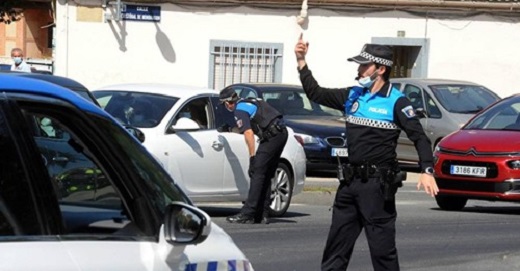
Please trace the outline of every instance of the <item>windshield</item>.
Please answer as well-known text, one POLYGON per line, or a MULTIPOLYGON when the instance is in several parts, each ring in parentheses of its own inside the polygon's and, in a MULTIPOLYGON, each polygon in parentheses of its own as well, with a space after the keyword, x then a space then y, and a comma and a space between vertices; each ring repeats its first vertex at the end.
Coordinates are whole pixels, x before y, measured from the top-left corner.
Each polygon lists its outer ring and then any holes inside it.
POLYGON ((304 92, 299 90, 289 91, 264 90, 262 95, 264 100, 284 115, 299 116, 341 116, 343 115, 342 111, 318 104, 309 100, 304 92))
POLYGON ((458 113, 473 114, 478 112, 485 108, 492 103, 500 99, 495 93, 482 86, 456 84, 458 85, 431 85, 430 87, 437 99, 446 110, 453 113, 458 113))
POLYGON ((158 125, 166 114, 178 100, 178 98, 156 94, 136 92, 118 91, 96 91, 93 94, 103 109, 124 124, 140 128, 150 128, 158 125))
POLYGON ((513 97, 511 98, 507 98, 494 105, 484 112, 478 115, 467 124, 463 129, 466 130, 476 129, 483 130, 520 130, 520 97, 513 97))

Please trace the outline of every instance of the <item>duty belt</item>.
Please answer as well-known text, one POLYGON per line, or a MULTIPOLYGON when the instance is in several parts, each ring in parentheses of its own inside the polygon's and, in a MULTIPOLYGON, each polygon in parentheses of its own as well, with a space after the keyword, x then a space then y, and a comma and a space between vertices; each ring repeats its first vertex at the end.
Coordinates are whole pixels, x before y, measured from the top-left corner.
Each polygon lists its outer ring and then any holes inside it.
POLYGON ((262 141, 267 140, 273 137, 286 130, 286 128, 285 124, 282 119, 277 119, 272 122, 262 133, 262 141))

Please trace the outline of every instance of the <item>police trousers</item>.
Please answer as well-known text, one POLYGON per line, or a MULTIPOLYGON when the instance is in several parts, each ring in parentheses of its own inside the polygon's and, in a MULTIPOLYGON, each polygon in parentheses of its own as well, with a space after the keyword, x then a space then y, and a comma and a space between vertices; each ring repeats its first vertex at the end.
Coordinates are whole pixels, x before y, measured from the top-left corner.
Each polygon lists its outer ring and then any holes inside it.
POLYGON ((338 188, 333 207, 332 222, 323 255, 321 267, 321 271, 343 271, 347 269, 355 243, 363 228, 369 247, 373 269, 377 271, 400 271, 395 240, 395 224, 397 215, 395 205, 395 199, 385 201, 381 186, 380 177, 373 177, 363 180, 358 176, 354 176, 349 185, 341 183, 338 188))
POLYGON ((256 220, 260 220, 264 212, 268 212, 271 201, 271 180, 274 176, 283 150, 288 138, 288 133, 286 128, 283 128, 280 132, 266 140, 261 141, 256 151, 253 168, 252 169, 253 174, 250 180, 250 186, 247 199, 244 204, 241 210, 241 213, 255 217, 256 220))

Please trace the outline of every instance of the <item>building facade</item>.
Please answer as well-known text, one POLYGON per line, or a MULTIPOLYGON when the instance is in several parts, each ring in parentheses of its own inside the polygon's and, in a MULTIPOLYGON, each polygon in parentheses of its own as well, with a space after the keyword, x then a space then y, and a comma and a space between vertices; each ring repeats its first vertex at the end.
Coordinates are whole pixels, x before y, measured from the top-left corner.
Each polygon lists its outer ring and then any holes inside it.
POLYGON ((251 81, 266 82, 299 83, 293 48, 300 34, 310 43, 308 58, 309 66, 322 86, 341 87, 355 84, 357 65, 347 62, 347 58, 358 53, 365 43, 382 43, 394 46, 395 56, 392 77, 422 77, 467 80, 482 84, 495 91, 503 98, 519 91, 513 83, 520 72, 516 59, 520 59, 520 28, 515 1, 501 1, 501 6, 493 1, 484 1, 480 6, 462 1, 423 1, 423 5, 408 7, 410 3, 420 4, 421 0, 398 1, 403 6, 396 6, 395 1, 309 1, 308 8, 294 1, 254 1, 254 5, 244 1, 232 5, 230 1, 171 1, 165 4, 150 0, 142 2, 125 2, 97 0, 57 0, 54 11, 53 62, 54 73, 76 79, 91 88, 117 83, 140 82, 157 82, 204 86, 219 89, 231 83, 251 81), (450 3, 447 7, 431 6, 436 2, 450 3), (341 5, 325 4, 328 2, 345 2, 341 5))

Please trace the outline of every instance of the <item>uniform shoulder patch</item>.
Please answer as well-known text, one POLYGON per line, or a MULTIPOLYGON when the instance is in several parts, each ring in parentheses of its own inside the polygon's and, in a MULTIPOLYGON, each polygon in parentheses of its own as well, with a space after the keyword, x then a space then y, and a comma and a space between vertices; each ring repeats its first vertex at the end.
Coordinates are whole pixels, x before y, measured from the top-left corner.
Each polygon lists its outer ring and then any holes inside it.
POLYGON ((401 110, 407 118, 411 118, 416 116, 414 108, 410 105, 405 107, 401 110))
POLYGON ((236 121, 237 126, 238 128, 242 128, 243 124, 242 120, 240 119, 236 121))

